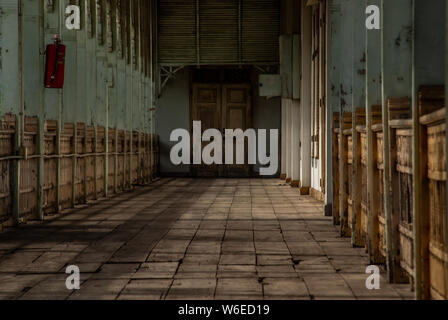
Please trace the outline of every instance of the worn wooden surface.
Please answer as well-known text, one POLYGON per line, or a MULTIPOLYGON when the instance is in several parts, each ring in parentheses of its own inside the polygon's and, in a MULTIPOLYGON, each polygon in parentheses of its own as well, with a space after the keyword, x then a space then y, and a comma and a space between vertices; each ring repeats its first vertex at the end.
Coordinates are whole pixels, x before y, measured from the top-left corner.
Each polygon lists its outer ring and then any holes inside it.
POLYGON ((412 164, 412 121, 410 118, 410 100, 406 98, 388 99, 389 117, 389 144, 391 176, 391 190, 393 191, 391 211, 391 222, 392 226, 391 230, 398 230, 398 233, 393 232, 392 237, 392 254, 394 259, 397 263, 396 267, 397 273, 404 273, 413 284, 414 266, 414 244, 412 207, 413 187, 412 164))
POLYGON ((354 246, 363 247, 366 245, 366 240, 365 233, 363 233, 363 226, 367 221, 362 219, 362 201, 363 193, 366 192, 366 176, 363 172, 363 168, 361 163, 362 153, 362 132, 364 132, 364 139, 365 137, 366 113, 366 108, 357 108, 353 119, 352 125, 351 146, 349 143, 349 153, 351 153, 351 164, 349 163, 349 175, 351 176, 349 180, 350 186, 350 191, 348 196, 349 200, 349 216, 351 216, 351 221, 350 225, 352 237, 352 243, 354 246))
POLYGON ((382 193, 378 191, 382 185, 379 180, 383 178, 378 172, 377 164, 378 152, 378 143, 374 127, 382 124, 382 105, 372 105, 369 111, 370 113, 369 126, 361 127, 361 141, 362 151, 361 162, 363 187, 361 201, 361 214, 363 222, 363 230, 366 240, 366 248, 369 252, 370 262, 373 264, 385 263, 384 255, 381 254, 380 222, 379 222, 381 199, 382 193))
POLYGON ((340 224, 341 235, 345 237, 350 237, 351 235, 348 218, 349 217, 348 208, 348 195, 349 191, 348 170, 348 156, 349 158, 348 149, 348 135, 350 134, 352 125, 352 113, 344 113, 342 118, 340 121, 341 126, 340 131, 338 135, 339 157, 339 202, 340 224))
POLYGON ((446 216, 447 212, 446 201, 446 124, 445 119, 446 115, 444 90, 444 86, 422 86, 419 92, 419 108, 421 116, 420 120, 422 132, 422 136, 426 141, 421 141, 422 147, 427 163, 423 164, 425 169, 422 173, 423 177, 422 181, 426 199, 424 208, 422 213, 429 228, 424 238, 428 241, 428 264, 427 269, 429 274, 422 278, 429 280, 430 297, 434 299, 448 299, 448 261, 446 216))
POLYGON ((376 198, 378 201, 376 205, 377 211, 378 222, 379 242, 379 251, 383 258, 386 259, 386 224, 384 206, 384 175, 383 140, 383 129, 382 124, 378 124, 371 126, 375 136, 374 142, 376 143, 374 150, 375 162, 375 168, 374 179, 376 179, 378 188, 378 192, 376 198))
POLYGON ((340 114, 336 112, 333 115, 333 150, 332 154, 333 158, 332 160, 333 176, 333 198, 332 209, 333 223, 338 226, 340 222, 339 205, 339 142, 338 135, 339 137, 340 119, 340 114))

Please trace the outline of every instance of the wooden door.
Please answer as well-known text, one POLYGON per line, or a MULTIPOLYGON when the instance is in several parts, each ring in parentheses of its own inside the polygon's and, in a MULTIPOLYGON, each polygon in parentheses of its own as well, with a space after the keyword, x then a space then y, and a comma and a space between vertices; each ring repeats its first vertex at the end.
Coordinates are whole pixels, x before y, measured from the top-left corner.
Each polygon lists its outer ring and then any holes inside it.
MULTIPOLYGON (((192 92, 191 121, 201 121, 202 125, 202 132, 208 129, 218 129, 223 134, 223 163, 225 163, 225 148, 224 137, 225 129, 240 129, 245 130, 252 127, 251 102, 251 88, 250 84, 230 84, 226 85, 216 84, 193 84, 192 92)), ((247 150, 247 142, 245 148, 245 165, 192 165, 191 172, 193 177, 250 177, 251 167, 248 163, 247 150)), ((234 163, 236 163, 236 143, 234 140, 234 163)), ((203 148, 210 142, 203 142, 202 146, 203 148)), ((193 132, 191 127, 191 137, 193 132)))
MULTIPOLYGON (((222 121, 224 128, 222 129, 241 129, 244 131, 247 129, 252 128, 251 95, 250 84, 230 84, 222 86, 222 121)), ((224 172, 225 176, 230 177, 250 177, 251 167, 248 163, 248 154, 247 141, 245 144, 245 164, 241 165, 236 164, 230 165, 225 165, 224 172)), ((234 163, 236 163, 236 141, 234 141, 234 163)))
MULTIPOLYGON (((191 139, 193 139, 193 121, 201 121, 202 134, 206 129, 216 129, 221 130, 221 86, 218 84, 193 84, 191 116, 191 139)), ((217 165, 204 165, 206 164, 196 165, 191 165, 192 175, 196 177, 217 177, 221 175, 220 171, 222 168, 217 165)), ((207 142, 202 142, 202 149, 209 143, 207 142)), ((193 148, 193 140, 191 140, 191 145, 193 148)))

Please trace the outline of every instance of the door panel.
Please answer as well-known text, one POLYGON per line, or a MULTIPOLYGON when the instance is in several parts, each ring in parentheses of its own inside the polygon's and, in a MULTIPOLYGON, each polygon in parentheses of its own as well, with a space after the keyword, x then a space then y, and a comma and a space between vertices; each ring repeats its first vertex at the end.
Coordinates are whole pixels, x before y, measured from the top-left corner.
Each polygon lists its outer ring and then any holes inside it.
MULTIPOLYGON (((222 104, 222 122, 224 125, 224 129, 240 129, 245 130, 252 127, 251 110, 250 84, 236 84, 234 85, 223 85, 222 92, 223 99, 222 104)), ((245 144, 245 163, 247 164, 241 165, 236 164, 230 165, 225 165, 225 169, 224 172, 227 177, 250 177, 250 165, 248 165, 247 142, 245 144)), ((234 163, 236 163, 236 143, 234 140, 234 163)))
MULTIPOLYGON (((201 121, 202 125, 202 133, 208 129, 221 129, 221 87, 217 84, 194 84, 193 87, 192 108, 191 121, 201 121)), ((218 177, 220 169, 218 165, 192 165, 192 174, 196 177, 218 177)), ((210 142, 202 142, 202 148, 203 148, 210 142)), ((191 128, 191 138, 193 133, 191 128)), ((193 147, 193 141, 191 140, 191 144, 193 147)))
MULTIPOLYGON (((252 126, 251 109, 250 84, 234 84, 230 85, 212 84, 193 84, 193 88, 191 117, 191 121, 202 121, 202 132, 208 129, 217 129, 223 133, 224 139, 224 129, 241 129, 244 131, 252 126)), ((250 165, 192 165, 192 175, 196 177, 224 177, 250 177, 250 165)), ((236 163, 236 144, 234 141, 234 163, 236 163)), ((245 163, 247 163, 247 144, 246 142, 245 153, 245 163)), ((225 144, 223 140, 223 164, 225 153, 225 144)), ((203 142, 202 147, 204 148, 209 142, 203 142)))

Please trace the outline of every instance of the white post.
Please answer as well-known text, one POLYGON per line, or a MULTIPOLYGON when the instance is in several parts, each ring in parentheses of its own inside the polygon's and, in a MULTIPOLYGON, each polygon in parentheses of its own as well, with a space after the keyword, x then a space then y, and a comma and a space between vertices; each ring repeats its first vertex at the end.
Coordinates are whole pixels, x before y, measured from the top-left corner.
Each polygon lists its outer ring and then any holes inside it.
POLYGON ((284 99, 282 99, 281 106, 281 115, 282 119, 281 120, 281 179, 284 180, 286 179, 286 118, 287 120, 286 113, 286 107, 284 99))
POLYGON ((294 187, 299 187, 300 181, 300 100, 292 100, 292 106, 291 118, 292 122, 291 139, 291 167, 292 165, 291 172, 291 185, 294 187))
POLYGON ((292 125, 291 118, 291 99, 284 99, 284 100, 286 107, 286 181, 288 184, 291 180, 291 123, 292 125))
POLYGON ((302 1, 302 38, 301 53, 302 61, 301 104, 300 111, 300 141, 301 145, 300 152, 300 156, 301 164, 300 169, 301 191, 309 190, 311 186, 311 36, 312 16, 311 7, 306 6, 306 1, 302 1))

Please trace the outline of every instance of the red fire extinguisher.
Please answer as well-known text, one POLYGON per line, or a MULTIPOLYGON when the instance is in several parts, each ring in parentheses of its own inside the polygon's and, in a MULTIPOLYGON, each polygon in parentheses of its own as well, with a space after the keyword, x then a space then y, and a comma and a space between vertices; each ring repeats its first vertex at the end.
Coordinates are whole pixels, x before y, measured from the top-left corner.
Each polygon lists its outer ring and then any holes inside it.
POLYGON ((54 43, 46 46, 46 58, 45 75, 44 84, 46 88, 63 88, 64 84, 65 64, 66 46, 62 44, 57 34, 56 36, 55 34, 54 43))

